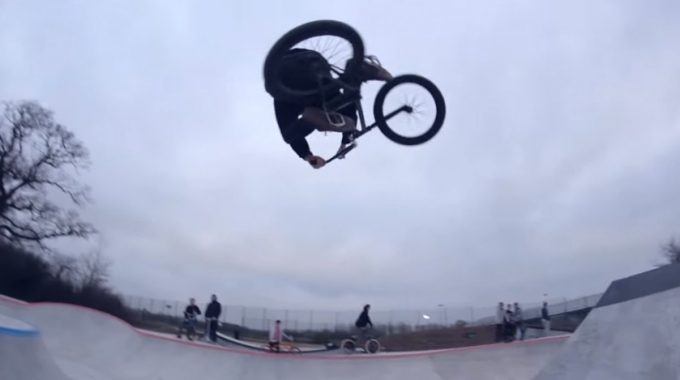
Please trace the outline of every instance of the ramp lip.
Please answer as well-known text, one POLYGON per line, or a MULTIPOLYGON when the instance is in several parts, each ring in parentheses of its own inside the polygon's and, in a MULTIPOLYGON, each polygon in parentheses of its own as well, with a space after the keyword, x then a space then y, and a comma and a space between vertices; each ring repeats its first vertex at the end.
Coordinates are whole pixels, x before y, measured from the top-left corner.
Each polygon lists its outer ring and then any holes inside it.
POLYGON ((610 284, 594 308, 600 308, 641 298, 676 288, 680 286, 680 263, 674 263, 613 281, 610 284))
POLYGON ((22 321, 11 318, 4 315, 0 314, 0 335, 12 336, 17 337, 26 337, 35 336, 39 335, 39 331, 32 326, 22 321))

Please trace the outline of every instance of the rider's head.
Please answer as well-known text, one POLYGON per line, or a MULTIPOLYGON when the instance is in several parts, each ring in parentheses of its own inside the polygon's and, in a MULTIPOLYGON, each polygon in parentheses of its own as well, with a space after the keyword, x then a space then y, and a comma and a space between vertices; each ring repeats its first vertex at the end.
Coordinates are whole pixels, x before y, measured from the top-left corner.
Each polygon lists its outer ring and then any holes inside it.
POLYGON ((212 302, 213 301, 217 301, 217 297, 214 293, 211 297, 212 302))
POLYGON ((280 324, 282 322, 280 320, 276 320, 275 322, 276 324, 280 324))
POLYGON ((365 310, 363 311, 368 311, 370 308, 370 304, 366 304, 363 309, 365 310))

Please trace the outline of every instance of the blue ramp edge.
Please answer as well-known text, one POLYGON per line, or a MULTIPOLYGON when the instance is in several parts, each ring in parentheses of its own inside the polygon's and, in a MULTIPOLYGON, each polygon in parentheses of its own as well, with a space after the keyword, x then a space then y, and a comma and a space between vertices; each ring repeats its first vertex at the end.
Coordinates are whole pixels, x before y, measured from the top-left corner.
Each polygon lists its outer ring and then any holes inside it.
POLYGON ((28 324, 18 320, 11 318, 5 316, 0 314, 0 335, 10 336, 17 337, 30 337, 39 335, 39 331, 33 327, 28 324))

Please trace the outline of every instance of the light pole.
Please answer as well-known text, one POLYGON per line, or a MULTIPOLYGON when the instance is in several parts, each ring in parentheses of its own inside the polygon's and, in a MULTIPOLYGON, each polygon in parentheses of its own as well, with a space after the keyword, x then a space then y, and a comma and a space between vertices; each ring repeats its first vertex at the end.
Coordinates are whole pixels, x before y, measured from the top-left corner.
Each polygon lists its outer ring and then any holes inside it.
POLYGON ((447 311, 444 304, 438 304, 437 307, 440 308, 439 316, 440 318, 440 322, 443 326, 447 326, 448 324, 448 320, 447 311))

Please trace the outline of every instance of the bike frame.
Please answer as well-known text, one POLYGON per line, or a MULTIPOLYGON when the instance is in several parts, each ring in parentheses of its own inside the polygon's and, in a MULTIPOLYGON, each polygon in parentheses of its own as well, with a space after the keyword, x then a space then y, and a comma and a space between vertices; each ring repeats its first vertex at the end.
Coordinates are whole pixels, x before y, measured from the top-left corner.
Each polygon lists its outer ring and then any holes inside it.
MULTIPOLYGON (((349 80, 343 80, 341 79, 346 73, 336 78, 324 78, 332 80, 330 84, 320 85, 320 89, 322 100, 322 106, 325 112, 336 112, 340 109, 352 104, 356 105, 360 128, 358 132, 354 134, 355 140, 379 125, 376 120, 371 124, 367 126, 361 102, 362 98, 361 93, 361 81, 349 80), (342 94, 329 101, 325 99, 325 91, 332 88, 337 89, 338 87, 342 90, 342 94)), ((385 120, 388 120, 402 112, 412 113, 413 107, 404 104, 403 106, 385 115, 385 120)), ((344 155, 353 149, 356 145, 352 145, 340 151, 326 161, 328 163, 344 155)))

